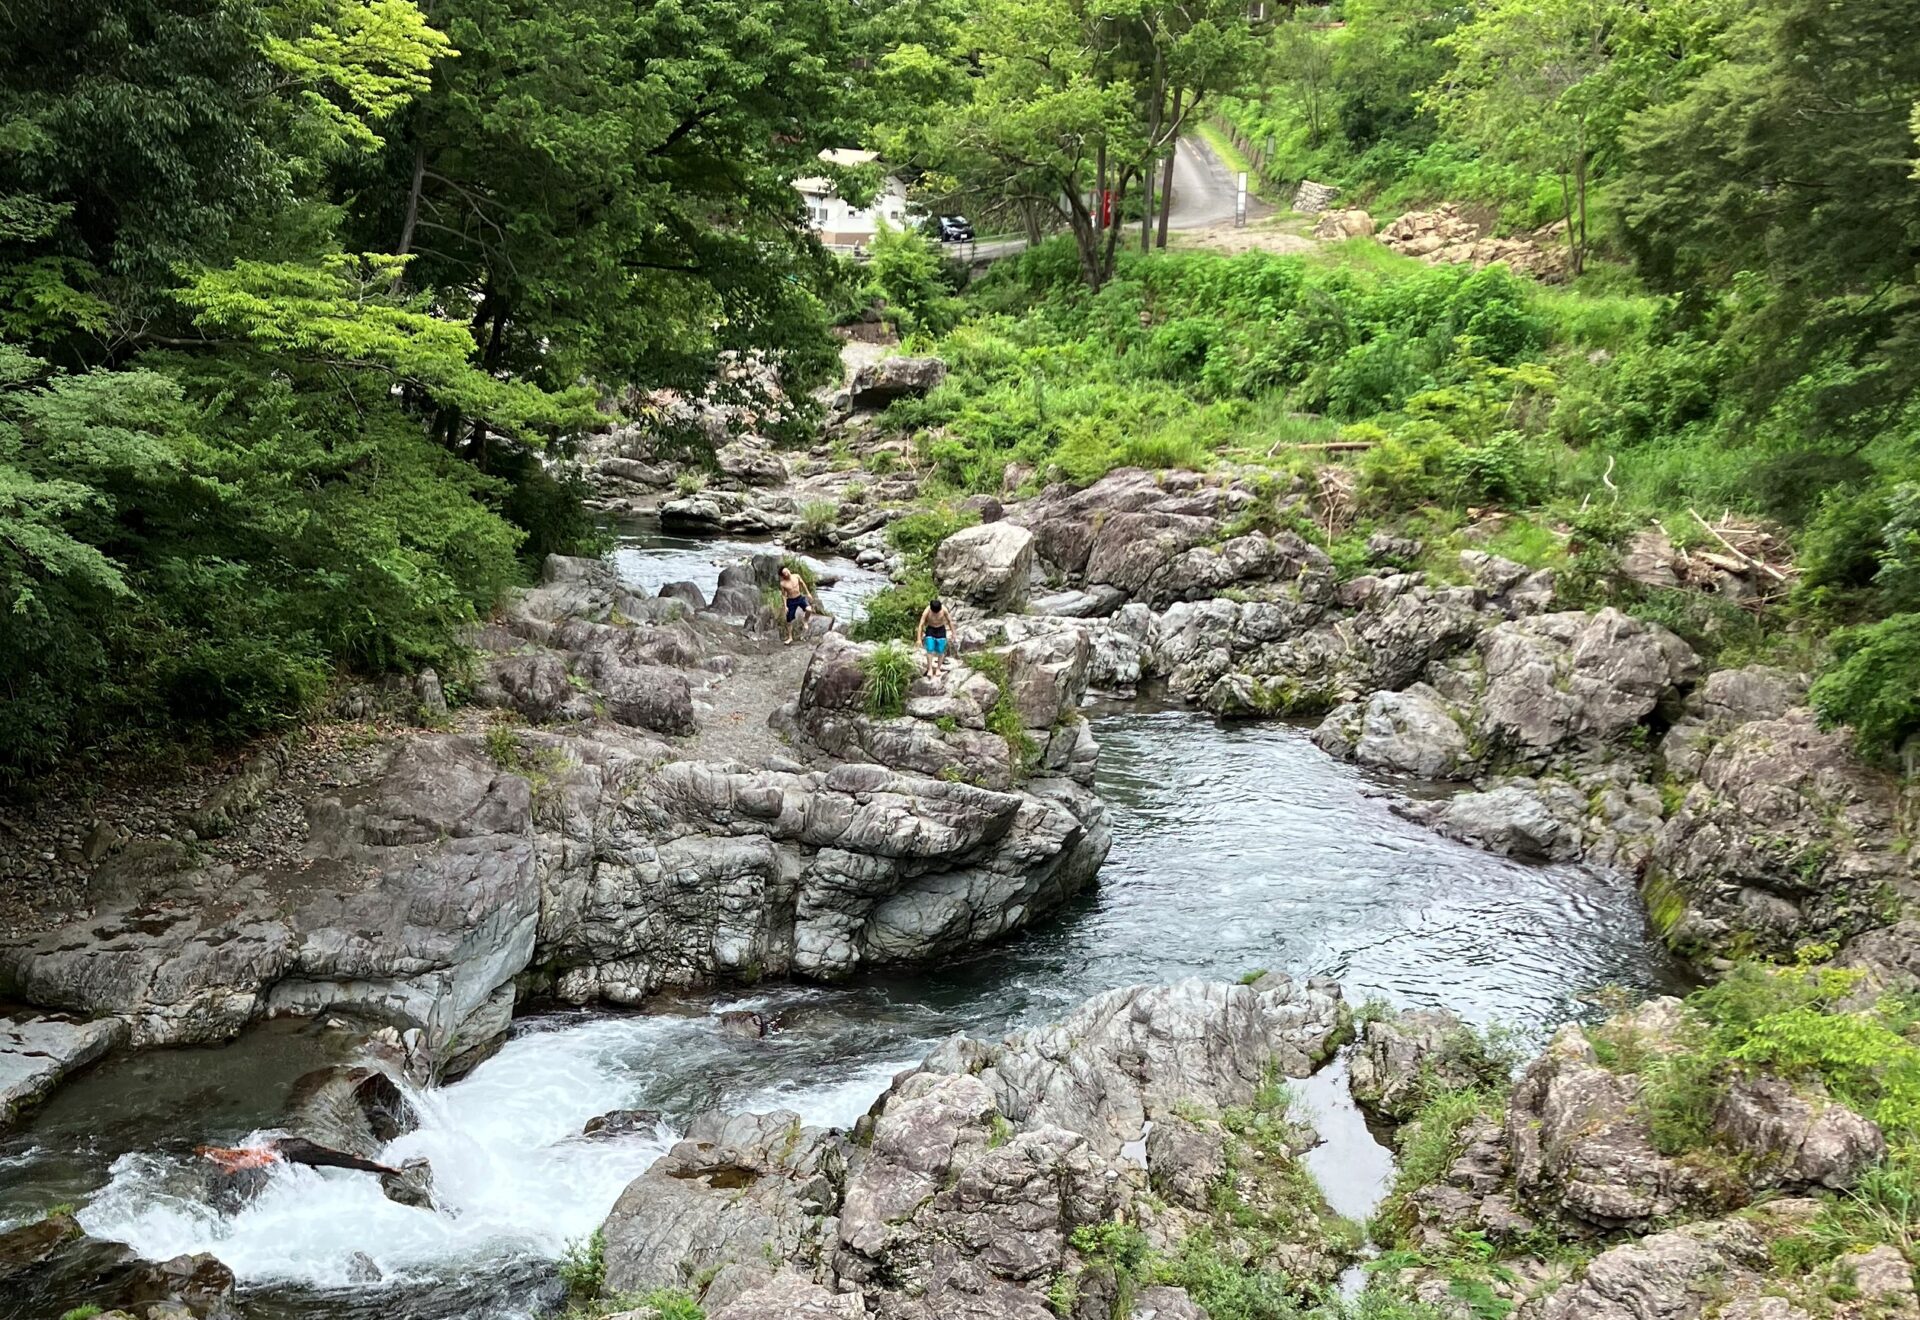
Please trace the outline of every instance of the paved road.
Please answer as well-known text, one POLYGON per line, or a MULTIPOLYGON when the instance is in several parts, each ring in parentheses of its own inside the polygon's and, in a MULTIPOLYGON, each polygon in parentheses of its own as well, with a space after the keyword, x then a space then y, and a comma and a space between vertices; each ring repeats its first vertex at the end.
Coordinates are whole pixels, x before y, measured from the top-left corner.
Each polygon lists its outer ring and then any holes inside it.
MULTIPOLYGON (((1170 230, 1199 229, 1234 220, 1238 181, 1201 137, 1191 135, 1181 138, 1176 147, 1172 205, 1169 215, 1170 230)), ((1026 239, 1017 237, 973 244, 972 257, 976 263, 990 261, 1018 252, 1026 247, 1026 239)), ((1137 221, 1128 225, 1137 244, 1137 221)))

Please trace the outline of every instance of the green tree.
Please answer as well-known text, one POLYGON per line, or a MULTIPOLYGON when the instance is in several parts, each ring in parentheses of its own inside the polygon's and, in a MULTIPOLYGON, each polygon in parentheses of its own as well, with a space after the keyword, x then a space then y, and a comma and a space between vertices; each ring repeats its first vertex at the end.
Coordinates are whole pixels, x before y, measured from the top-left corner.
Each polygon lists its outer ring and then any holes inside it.
POLYGON ((816 287, 827 260, 805 236, 792 179, 819 170, 816 153, 839 142, 857 121, 847 71, 855 56, 840 0, 715 0, 692 7, 669 0, 443 0, 434 13, 462 54, 437 65, 433 87, 405 117, 348 227, 357 248, 413 255, 405 282, 470 306, 482 370, 519 372, 557 387, 580 377, 689 387, 705 379, 717 351, 754 347, 782 351, 796 386, 815 384, 834 364, 816 287))
POLYGON ((1893 424, 1920 386, 1920 288, 1913 255, 1920 247, 1920 194, 1911 175, 1917 148, 1912 110, 1920 91, 1920 49, 1912 7, 1897 0, 1869 0, 1838 7, 1819 0, 1786 0, 1755 9, 1719 40, 1724 59, 1696 77, 1682 95, 1633 118, 1628 130, 1622 207, 1644 271, 1679 290, 1726 284, 1742 271, 1755 273, 1741 290, 1742 316, 1734 331, 1753 345, 1760 367, 1749 383, 1762 403, 1795 386, 1811 395, 1807 428, 1865 439, 1893 424))
POLYGON ((954 192, 1006 208, 1047 215, 1073 234, 1084 282, 1098 290, 1113 273, 1127 196, 1171 153, 1187 125, 1221 93, 1237 88, 1255 66, 1266 41, 1264 26, 1250 22, 1241 0, 1207 0, 1185 4, 1155 0, 1105 8, 1075 0, 983 0, 947 61, 970 68, 967 98, 920 132, 925 154, 911 164, 931 168, 952 181, 954 192), (1107 224, 1101 198, 1112 195, 1114 224, 1107 224))

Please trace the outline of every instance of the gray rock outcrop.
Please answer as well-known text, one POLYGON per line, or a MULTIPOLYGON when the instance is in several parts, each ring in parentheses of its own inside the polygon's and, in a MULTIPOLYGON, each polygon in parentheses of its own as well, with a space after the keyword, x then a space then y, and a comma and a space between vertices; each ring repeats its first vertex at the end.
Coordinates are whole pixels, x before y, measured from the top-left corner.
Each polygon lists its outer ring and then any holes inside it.
POLYGON ((936 357, 901 357, 886 358, 862 366, 854 375, 849 390, 851 407, 861 410, 880 409, 900 399, 926 395, 941 384, 947 376, 947 363, 936 357))
MULTIPOLYGON (((1254 1103, 1275 1074, 1301 1075, 1329 1053, 1345 1020, 1336 989, 1270 977, 1253 986, 1188 983, 1117 990, 1084 1005, 1065 1021, 993 1043, 956 1037, 899 1079, 851 1135, 824 1133, 787 1114, 699 1119, 685 1140, 627 1189, 604 1227, 608 1286, 627 1289, 667 1286, 692 1288, 711 1314, 759 1317, 778 1298, 788 1314, 871 1315, 896 1320, 1047 1318, 1064 1277, 1072 1293, 1112 1314, 1115 1281, 1075 1245, 1076 1229, 1136 1223, 1171 1243, 1202 1221, 1204 1211, 1157 1205, 1148 1180, 1181 1173, 1170 1146, 1143 1142, 1149 1133, 1209 1130, 1223 1140, 1220 1115, 1254 1103)), ((1143 1289, 1131 1313, 1172 1319, 1203 1314, 1180 1289, 1143 1289)))
POLYGON ((1431 688, 1418 683, 1405 691, 1374 692, 1365 703, 1348 703, 1331 712, 1314 733, 1315 742, 1325 750, 1367 766, 1413 775, 1433 781, 1470 776, 1477 759, 1453 708, 1431 688))
POLYGON ((1846 731, 1822 731, 1810 711, 1796 709, 1779 718, 1750 720, 1730 728, 1702 759, 1698 779, 1687 791, 1660 834, 1648 863, 1647 887, 1655 917, 1675 945, 1696 953, 1714 953, 1737 941, 1771 952, 1786 952, 1808 939, 1840 942, 1886 923, 1917 895, 1914 870, 1899 841, 1899 791, 1891 776, 1856 759, 1846 731))
POLYGON ((1436 1093, 1505 1082, 1503 1062, 1484 1053, 1478 1037, 1455 1015, 1442 1009, 1420 1009, 1393 1013, 1368 1019, 1350 1056, 1350 1089, 1356 1101, 1374 1117, 1398 1122, 1408 1120, 1436 1093))
POLYGON ((0 1131, 15 1121, 22 1111, 40 1100, 70 1074, 97 1060, 127 1035, 125 1023, 115 1019, 76 1021, 58 1016, 0 1017, 0 1131))
POLYGON ((1477 699, 1474 723, 1490 747, 1515 763, 1538 763, 1579 747, 1618 739, 1639 726, 1697 675, 1700 663, 1688 646, 1672 633, 1609 608, 1596 613, 1568 612, 1511 620, 1489 629, 1477 646, 1482 673, 1467 684, 1477 699))
POLYGON ((996 613, 1019 611, 1026 606, 1034 561, 1034 537, 1026 528, 998 520, 963 529, 942 540, 935 554, 934 575, 940 590, 948 596, 996 613))

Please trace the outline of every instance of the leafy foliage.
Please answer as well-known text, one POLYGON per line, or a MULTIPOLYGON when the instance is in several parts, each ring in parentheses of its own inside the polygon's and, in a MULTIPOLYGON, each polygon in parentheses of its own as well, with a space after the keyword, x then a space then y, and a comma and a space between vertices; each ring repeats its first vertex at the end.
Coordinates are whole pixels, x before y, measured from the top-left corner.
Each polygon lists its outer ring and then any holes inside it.
POLYGON ((903 334, 921 333, 940 334, 950 329, 958 317, 959 308, 946 273, 946 264, 935 243, 912 229, 896 230, 882 220, 876 233, 868 269, 874 288, 884 297, 898 328, 903 334))
POLYGON ((1920 613, 1901 613, 1875 623, 1843 630, 1832 638, 1835 660, 1814 686, 1809 696, 1825 723, 1852 725, 1861 748, 1869 753, 1891 750, 1920 730, 1920 613))
POLYGON ((598 546, 576 474, 541 457, 558 435, 600 424, 597 400, 641 386, 703 387, 724 350, 761 350, 800 394, 838 368, 825 308, 849 281, 804 230, 792 179, 882 107, 874 89, 845 74, 901 23, 895 4, 613 3, 608 0, 217 0, 78 0, 0 16, 9 56, 0 74, 0 604, 0 787, 12 787, 73 756, 168 741, 244 737, 301 720, 340 670, 399 670, 458 661, 457 635, 521 575, 521 560, 598 546))
POLYGON ((875 648, 862 659, 862 667, 865 678, 865 698, 867 713, 876 718, 891 718, 904 713, 906 695, 920 671, 910 652, 897 642, 888 641, 875 648))

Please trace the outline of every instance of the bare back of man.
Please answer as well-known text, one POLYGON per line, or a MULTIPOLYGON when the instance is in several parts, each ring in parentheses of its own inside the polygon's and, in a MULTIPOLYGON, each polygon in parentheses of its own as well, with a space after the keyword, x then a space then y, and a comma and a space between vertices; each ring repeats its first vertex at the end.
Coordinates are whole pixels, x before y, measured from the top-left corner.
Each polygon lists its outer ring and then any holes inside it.
POLYGON ((794 639, 796 624, 803 636, 810 621, 813 610, 812 600, 805 581, 790 568, 782 567, 778 584, 786 607, 786 618, 784 632, 784 644, 790 645, 794 639))

